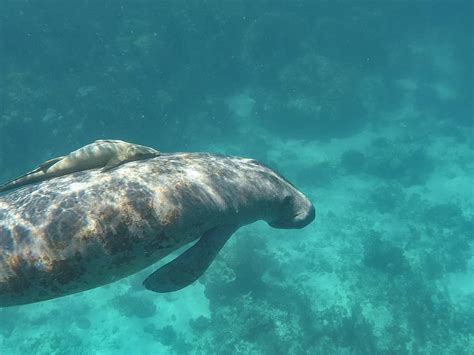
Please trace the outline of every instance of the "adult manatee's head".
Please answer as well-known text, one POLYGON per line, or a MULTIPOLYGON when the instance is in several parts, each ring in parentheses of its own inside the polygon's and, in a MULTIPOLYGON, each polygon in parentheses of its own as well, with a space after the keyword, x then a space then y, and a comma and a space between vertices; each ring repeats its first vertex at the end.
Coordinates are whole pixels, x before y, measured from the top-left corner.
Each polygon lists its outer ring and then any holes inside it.
POLYGON ((151 158, 155 157, 160 155, 160 152, 152 148, 146 146, 135 144, 131 144, 127 143, 127 156, 130 157, 130 160, 137 160, 151 158))
POLYGON ((315 218, 315 209, 310 200, 291 183, 286 179, 275 171, 252 159, 252 163, 259 166, 258 172, 259 176, 254 182, 258 191, 266 191, 267 198, 269 202, 267 212, 265 218, 269 225, 275 228, 286 229, 297 229, 302 228, 311 223, 315 218))
POLYGON ((279 203, 276 207, 276 214, 274 219, 268 221, 269 225, 275 228, 288 229, 297 229, 302 228, 311 223, 315 218, 315 209, 312 203, 304 194, 299 191, 290 183, 286 180, 282 178, 286 183, 280 194, 279 203))
POLYGON ((315 218, 315 209, 311 202, 301 193, 294 188, 294 193, 286 195, 281 201, 279 210, 277 216, 274 220, 268 221, 269 225, 275 228, 286 229, 297 229, 302 228, 311 223, 315 218))

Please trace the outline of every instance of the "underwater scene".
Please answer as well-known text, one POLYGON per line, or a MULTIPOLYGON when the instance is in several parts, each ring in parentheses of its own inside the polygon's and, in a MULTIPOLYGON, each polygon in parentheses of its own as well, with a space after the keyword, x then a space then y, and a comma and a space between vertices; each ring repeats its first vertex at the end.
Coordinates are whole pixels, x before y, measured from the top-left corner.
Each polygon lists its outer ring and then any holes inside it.
POLYGON ((300 0, 155 0, 86 0, 66 1, 0 0, 0 185, 33 170, 41 174, 65 155, 98 140, 113 140, 115 153, 103 160, 99 147, 82 167, 0 194, 0 354, 474 354, 474 57, 473 2, 469 0, 355 0, 318 1, 300 0), (155 236, 159 227, 150 222, 150 207, 143 207, 150 197, 158 210, 163 203, 172 209, 167 218, 168 227, 188 231, 172 240, 166 256, 154 264, 142 260, 155 252, 134 255, 143 263, 132 268, 126 260, 114 261, 122 270, 84 292, 78 281, 107 273, 110 253, 135 246, 113 241, 141 228, 155 236), (111 248, 91 267, 67 233, 88 215, 88 223, 109 223, 110 233, 98 237, 111 248), (228 204, 241 204, 230 217, 208 201, 195 206, 196 193, 174 193, 203 180, 205 174, 217 177, 202 189, 221 188, 228 204), (46 224, 55 248, 65 248, 75 260, 53 260, 55 276, 34 247, 42 242, 30 232, 46 224), (69 284, 72 295, 30 296, 27 285, 41 285, 48 277, 69 284), (74 206, 62 206, 67 213, 46 219, 53 200, 63 198, 67 191, 75 193, 74 206), (147 156, 124 155, 116 145, 129 142, 145 147, 147 156), (142 210, 117 228, 116 216, 133 205, 142 210), (190 171, 191 179, 167 184, 165 177, 177 171, 190 171), (104 202, 114 204, 106 217, 97 211, 104 202), (14 252, 38 259, 32 265, 20 260, 14 252), (169 204, 149 194, 169 194, 169 204), (214 229, 216 223, 232 223, 231 229, 214 229), (190 217, 178 219, 186 205, 190 217), (169 289, 155 277, 170 281, 169 289), (180 154, 175 152, 203 152, 211 154, 180 154), (202 226, 215 224, 203 234, 202 226), (8 281, 18 276, 27 281, 8 281), (32 200, 35 208, 25 209, 32 200))

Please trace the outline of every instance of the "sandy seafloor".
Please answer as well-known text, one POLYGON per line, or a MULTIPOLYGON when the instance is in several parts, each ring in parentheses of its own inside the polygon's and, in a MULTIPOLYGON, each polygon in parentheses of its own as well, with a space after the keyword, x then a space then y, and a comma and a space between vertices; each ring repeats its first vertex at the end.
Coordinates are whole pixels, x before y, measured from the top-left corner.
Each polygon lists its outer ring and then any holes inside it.
MULTIPOLYGON (((415 70, 395 72, 388 78, 376 73, 359 77, 366 89, 356 94, 364 109, 364 123, 349 133, 335 134, 346 122, 344 118, 322 135, 313 138, 304 131, 325 104, 320 97, 308 95, 301 87, 285 98, 285 103, 272 101, 273 94, 254 84, 244 85, 230 94, 206 93, 207 113, 201 106, 183 129, 198 130, 166 143, 165 151, 197 150, 254 157, 275 168, 300 188, 314 203, 317 213, 316 222, 301 230, 275 230, 261 222, 240 229, 231 239, 200 281, 181 291, 163 295, 144 290, 142 281, 157 265, 128 278, 100 288, 63 298, 25 306, 0 309, 0 354, 334 354, 474 354, 474 221, 472 176, 474 172, 472 106, 460 110, 457 99, 473 86, 463 86, 451 44, 422 36, 399 46, 411 59, 411 68, 429 67, 443 75, 430 77, 415 70), (291 113, 275 122, 262 117, 261 111, 269 109, 271 115, 281 107, 291 113), (383 94, 396 95, 396 105, 384 105, 383 94), (390 80, 390 90, 383 90, 385 80, 390 80), (439 107, 459 109, 440 111, 439 107)), ((73 112, 50 104, 22 123, 37 119, 58 141, 75 142, 74 135, 80 135, 81 142, 102 138, 128 139, 161 148, 160 141, 151 139, 143 123, 143 141, 135 126, 129 137, 125 129, 133 121, 109 129, 100 121, 96 132, 84 133, 85 122, 66 123, 90 101, 97 103, 103 89, 89 77, 76 85, 73 112)), ((0 127, 5 133, 3 150, 7 152, 6 133, 18 135, 8 141, 9 147, 18 147, 19 131, 13 130, 11 122, 21 115, 12 108, 28 96, 17 87, 28 87, 27 74, 10 73, 9 82, 17 95, 2 113, 0 127)), ((0 177, 5 180, 60 151, 43 141, 33 162, 25 159, 14 168, 5 154, 0 159, 0 177)), ((328 55, 315 58, 316 65, 329 65, 328 55)), ((147 36, 134 45, 142 49, 151 45, 147 36)), ((310 78, 329 79, 324 73, 309 73, 310 78)), ((158 124, 156 130, 166 136, 167 124, 158 124)), ((343 105, 345 100, 336 95, 335 105, 343 105)), ((350 96, 351 90, 342 88, 342 97, 350 96)), ((36 89, 38 97, 47 93, 47 89, 36 89)), ((306 67, 301 63, 302 76, 306 67)))

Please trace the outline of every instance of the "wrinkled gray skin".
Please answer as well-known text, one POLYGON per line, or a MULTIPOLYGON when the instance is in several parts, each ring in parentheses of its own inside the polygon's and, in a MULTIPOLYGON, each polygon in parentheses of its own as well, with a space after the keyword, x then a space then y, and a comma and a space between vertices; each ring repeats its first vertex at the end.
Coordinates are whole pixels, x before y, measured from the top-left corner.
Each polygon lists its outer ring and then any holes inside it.
POLYGON ((201 275, 230 235, 241 226, 263 219, 275 228, 302 228, 314 219, 314 207, 306 197, 281 176, 254 160, 201 153, 176 153, 124 164, 104 174, 96 169, 73 173, 24 187, 0 197, 0 306, 10 306, 37 302, 76 293, 110 283, 137 272, 154 263, 184 245, 199 239, 198 243, 180 256, 148 277, 143 284, 149 289, 158 292, 166 292, 184 287, 201 275))

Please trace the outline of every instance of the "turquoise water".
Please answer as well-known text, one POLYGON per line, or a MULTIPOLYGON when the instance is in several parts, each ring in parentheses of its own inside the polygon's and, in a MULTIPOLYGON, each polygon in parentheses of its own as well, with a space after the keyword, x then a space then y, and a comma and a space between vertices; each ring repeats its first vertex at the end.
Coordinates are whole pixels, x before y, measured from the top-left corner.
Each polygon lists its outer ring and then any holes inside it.
POLYGON ((278 170, 309 196, 317 210, 316 222, 301 230, 276 230, 260 222, 238 230, 199 282, 172 294, 154 294, 140 284, 157 266, 101 288, 37 304, 0 309, 0 354, 474 354, 473 111, 474 48, 471 1, 336 1, 332 2, 288 1, 46 1, 0 0, 0 181, 6 181, 55 156, 62 155, 97 139, 112 138, 148 145, 164 151, 205 151, 255 158, 278 170))

